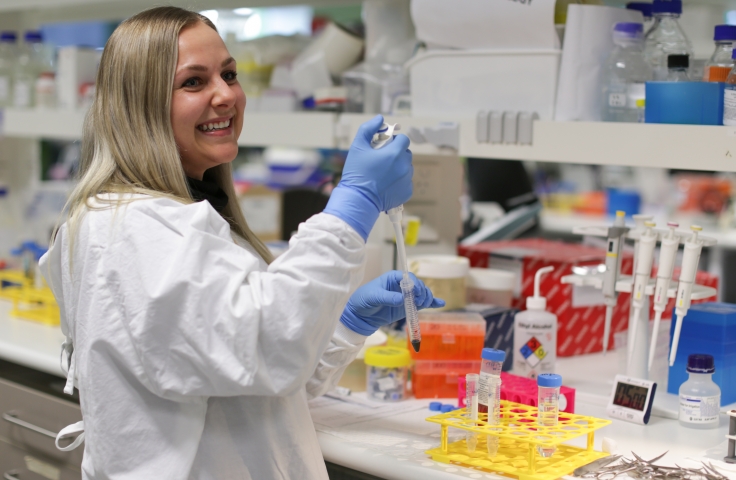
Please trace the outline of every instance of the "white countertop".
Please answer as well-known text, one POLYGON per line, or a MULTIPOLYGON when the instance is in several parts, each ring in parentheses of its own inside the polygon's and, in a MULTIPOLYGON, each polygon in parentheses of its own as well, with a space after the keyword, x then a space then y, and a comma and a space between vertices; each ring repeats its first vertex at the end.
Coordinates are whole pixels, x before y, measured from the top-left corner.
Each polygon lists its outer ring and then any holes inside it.
MULTIPOLYGON (((418 409, 391 416, 336 428, 318 427, 318 437, 325 460, 386 479, 407 479, 446 480, 460 478, 501 478, 481 471, 433 462, 423 451, 439 445, 439 426, 425 421, 432 413, 426 407, 430 400, 407 400, 418 409)), ((708 430, 693 430, 682 427, 674 420, 653 416, 648 426, 639 426, 614 420, 612 424, 596 432, 595 448, 600 450, 603 437, 612 439, 618 444, 617 453, 628 454, 632 451, 645 458, 652 458, 666 451, 670 452, 658 463, 696 467, 697 463, 688 463, 687 457, 700 458, 706 450, 723 445, 727 431, 727 418, 722 415, 720 428, 708 430)), ((56 375, 63 376, 59 366, 60 347, 64 339, 60 329, 9 317, 9 303, 0 301, 0 358, 56 375)), ((563 377, 565 385, 576 388, 576 413, 605 418, 605 399, 617 369, 617 363, 614 356, 604 358, 600 353, 586 356, 558 359, 558 371, 563 377)), ((721 470, 732 479, 736 480, 736 465, 732 471, 721 470)), ((445 403, 456 403, 457 399, 449 400, 445 403)), ((459 432, 454 435, 459 439, 463 435, 459 432)))

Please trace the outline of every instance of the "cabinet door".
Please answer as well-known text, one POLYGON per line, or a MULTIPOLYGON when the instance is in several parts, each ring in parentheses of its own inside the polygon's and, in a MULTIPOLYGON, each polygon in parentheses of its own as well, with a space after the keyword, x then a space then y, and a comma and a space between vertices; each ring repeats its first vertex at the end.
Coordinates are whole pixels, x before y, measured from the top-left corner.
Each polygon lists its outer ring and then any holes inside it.
POLYGON ((20 448, 0 440, 0 477, 4 480, 81 480, 81 471, 63 465, 49 458, 26 451, 20 448))
POLYGON ((83 445, 70 452, 62 452, 56 448, 54 439, 49 434, 54 435, 63 428, 82 419, 80 407, 73 403, 64 401, 29 388, 4 380, 0 378, 0 440, 5 440, 23 449, 33 453, 38 453, 63 464, 68 464, 80 469, 83 452, 83 445))

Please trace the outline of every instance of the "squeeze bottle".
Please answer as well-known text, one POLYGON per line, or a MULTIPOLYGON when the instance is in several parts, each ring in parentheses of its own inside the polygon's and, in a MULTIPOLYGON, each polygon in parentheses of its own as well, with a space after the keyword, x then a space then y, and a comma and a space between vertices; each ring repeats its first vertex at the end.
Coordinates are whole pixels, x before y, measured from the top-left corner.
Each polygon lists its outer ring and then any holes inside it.
POLYGON ((527 310, 517 313, 514 322, 514 353, 513 370, 515 374, 530 378, 537 378, 540 373, 554 373, 555 369, 557 340, 557 316, 550 312, 546 311, 546 298, 540 295, 540 279, 543 274, 552 271, 554 267, 550 266, 539 269, 535 275, 534 296, 527 298, 526 303, 527 310))

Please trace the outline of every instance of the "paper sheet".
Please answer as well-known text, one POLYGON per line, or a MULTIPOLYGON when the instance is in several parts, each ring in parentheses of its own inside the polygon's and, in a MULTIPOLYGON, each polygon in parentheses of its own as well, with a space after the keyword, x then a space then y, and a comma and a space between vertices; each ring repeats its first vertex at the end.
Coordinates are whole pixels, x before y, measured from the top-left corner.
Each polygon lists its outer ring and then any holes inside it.
POLYGON ((327 397, 320 397, 310 401, 309 406, 313 421, 317 429, 325 432, 325 427, 333 429, 368 421, 373 421, 408 412, 427 408, 427 402, 409 400, 395 403, 381 403, 369 401, 363 392, 351 394, 358 400, 352 402, 347 399, 345 401, 327 397))
POLYGON ((640 12, 626 9, 594 5, 572 4, 568 6, 567 19, 558 85, 555 113, 555 121, 599 121, 601 117, 601 104, 603 75, 608 57, 613 49, 612 33, 614 25, 619 22, 642 22, 643 18, 640 12))
POLYGON ((464 0, 460 2, 444 0, 411 0, 411 14, 416 30, 417 38, 425 42, 431 47, 473 49, 559 49, 559 38, 554 25, 554 14, 555 0, 464 0))

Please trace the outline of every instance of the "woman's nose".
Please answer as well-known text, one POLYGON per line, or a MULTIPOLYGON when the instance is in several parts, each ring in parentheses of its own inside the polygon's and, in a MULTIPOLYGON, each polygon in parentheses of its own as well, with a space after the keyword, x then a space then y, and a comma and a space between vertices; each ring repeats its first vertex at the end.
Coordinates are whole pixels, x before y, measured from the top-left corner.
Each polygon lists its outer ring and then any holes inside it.
POLYGON ((235 93, 229 84, 221 78, 216 82, 212 101, 214 107, 231 107, 235 104, 236 97, 235 93))

